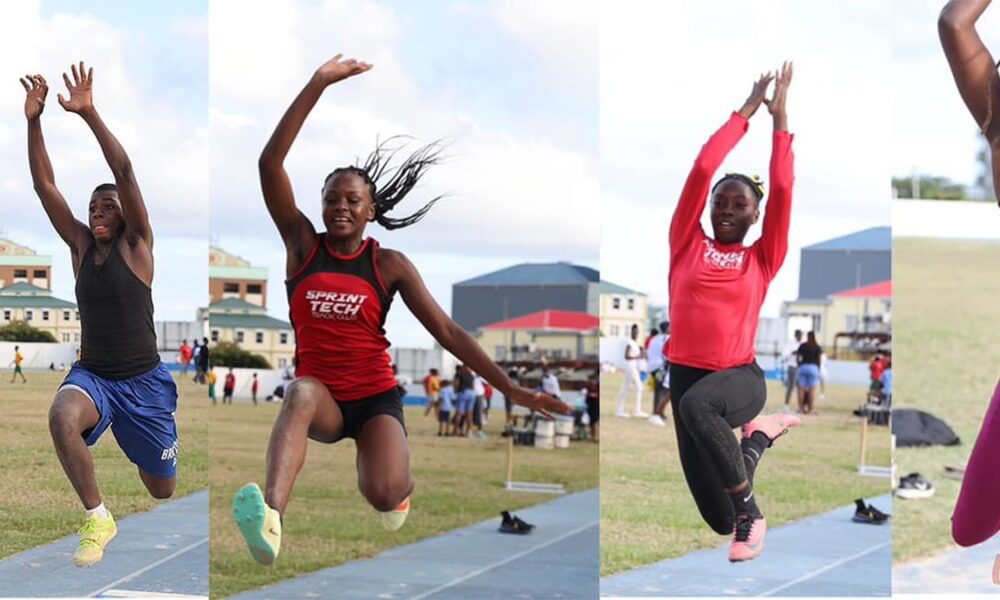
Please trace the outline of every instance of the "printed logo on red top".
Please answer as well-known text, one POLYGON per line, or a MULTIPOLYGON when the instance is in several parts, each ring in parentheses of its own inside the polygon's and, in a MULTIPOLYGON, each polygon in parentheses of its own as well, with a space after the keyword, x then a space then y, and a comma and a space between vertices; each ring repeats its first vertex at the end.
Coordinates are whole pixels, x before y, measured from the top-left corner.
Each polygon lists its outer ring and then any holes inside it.
POLYGON ((729 252, 722 252, 715 248, 711 240, 706 239, 702 241, 705 245, 705 250, 703 254, 703 260, 707 263, 717 268, 731 270, 738 270, 742 269, 746 249, 729 252))
POLYGON ((346 293, 333 291, 317 290, 306 290, 305 299, 309 304, 313 318, 352 321, 356 321, 362 306, 368 298, 367 294, 346 293))

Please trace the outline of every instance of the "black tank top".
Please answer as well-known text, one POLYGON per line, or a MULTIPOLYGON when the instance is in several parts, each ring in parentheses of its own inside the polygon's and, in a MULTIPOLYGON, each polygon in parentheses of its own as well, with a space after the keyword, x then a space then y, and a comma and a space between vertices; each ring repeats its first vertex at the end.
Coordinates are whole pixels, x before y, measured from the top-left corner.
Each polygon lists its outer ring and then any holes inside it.
POLYGON ((153 306, 150 288, 135 275, 121 257, 116 242, 104 263, 98 267, 95 263, 96 245, 92 244, 81 261, 75 289, 81 320, 81 366, 101 377, 117 380, 130 378, 149 371, 159 363, 153 319, 153 306))

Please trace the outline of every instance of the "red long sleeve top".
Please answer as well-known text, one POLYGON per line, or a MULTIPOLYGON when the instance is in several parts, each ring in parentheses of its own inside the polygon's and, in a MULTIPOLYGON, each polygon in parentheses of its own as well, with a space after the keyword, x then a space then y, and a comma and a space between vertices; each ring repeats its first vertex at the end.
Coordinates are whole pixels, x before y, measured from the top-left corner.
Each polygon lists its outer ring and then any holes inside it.
POLYGON ((709 195, 712 178, 726 156, 747 131, 748 121, 736 112, 729 119, 703 146, 685 183, 670 226, 670 267, 669 282, 671 337, 668 357, 671 363, 716 371, 752 362, 755 358, 754 345, 760 311, 769 285, 781 266, 787 253, 792 198, 793 168, 792 135, 786 131, 774 132, 769 174, 770 191, 764 209, 763 232, 761 238, 749 247, 738 244, 722 244, 707 236, 699 223, 709 195))

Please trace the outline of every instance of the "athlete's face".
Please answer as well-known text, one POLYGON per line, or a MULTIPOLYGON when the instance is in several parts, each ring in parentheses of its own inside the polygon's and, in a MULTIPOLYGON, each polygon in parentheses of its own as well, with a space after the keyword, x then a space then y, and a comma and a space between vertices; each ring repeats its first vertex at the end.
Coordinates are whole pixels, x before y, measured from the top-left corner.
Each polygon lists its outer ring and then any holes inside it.
POLYGON ((371 195, 369 186, 360 176, 348 172, 337 175, 329 180, 323 191, 323 218, 328 234, 338 238, 348 238, 363 235, 366 223, 375 219, 374 200, 371 195))
POLYGON ((124 219, 117 191, 110 190, 93 192, 89 205, 89 226, 94 238, 100 242, 109 242, 117 237, 124 227, 124 219))
POLYGON ((752 190, 745 183, 731 179, 723 182, 716 188, 712 198, 711 211, 711 219, 715 241, 728 244, 742 242, 751 226, 756 223, 759 217, 759 208, 757 199, 752 190))

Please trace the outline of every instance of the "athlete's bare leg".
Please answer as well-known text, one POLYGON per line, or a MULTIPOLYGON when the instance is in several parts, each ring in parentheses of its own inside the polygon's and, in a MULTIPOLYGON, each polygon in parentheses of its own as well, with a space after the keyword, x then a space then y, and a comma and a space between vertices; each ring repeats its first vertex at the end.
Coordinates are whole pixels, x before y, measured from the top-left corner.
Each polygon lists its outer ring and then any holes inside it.
POLYGON ((88 510, 98 507, 102 500, 97 486, 92 455, 87 447, 82 433, 96 426, 100 419, 100 415, 93 402, 82 392, 72 389, 63 389, 57 393, 49 411, 49 427, 57 455, 67 476, 84 506, 88 510))
POLYGON ((152 475, 140 468, 138 470, 140 478, 152 497, 159 499, 166 499, 171 497, 175 491, 176 483, 176 477, 159 477, 152 475))
POLYGON ((403 427, 398 420, 391 416, 382 414, 373 417, 362 428, 357 439, 358 448, 357 457, 358 485, 362 494, 375 509, 383 512, 393 510, 410 495, 415 485, 409 470, 409 448, 403 427))
POLYGON ((288 386, 280 413, 272 430, 267 452, 265 492, 265 502, 283 516, 296 478, 304 463, 308 438, 327 443, 331 443, 339 438, 343 429, 343 417, 339 408, 325 385, 314 377, 301 377, 288 386))

